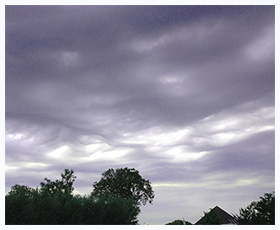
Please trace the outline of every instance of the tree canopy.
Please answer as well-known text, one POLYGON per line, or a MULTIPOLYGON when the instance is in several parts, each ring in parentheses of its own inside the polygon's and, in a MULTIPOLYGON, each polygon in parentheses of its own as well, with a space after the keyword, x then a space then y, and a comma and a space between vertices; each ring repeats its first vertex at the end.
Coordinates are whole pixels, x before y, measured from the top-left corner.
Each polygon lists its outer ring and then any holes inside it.
POLYGON ((74 190, 73 184, 76 178, 76 176, 74 176, 74 172, 73 170, 65 169, 64 173, 61 173, 61 179, 59 180, 51 181, 51 180, 47 178, 43 179, 47 182, 46 183, 42 182, 40 183, 42 192, 43 191, 48 192, 52 194, 57 192, 68 193, 66 194, 71 194, 74 190))
POLYGON ((189 221, 181 220, 175 220, 173 221, 166 224, 167 225, 192 225, 189 221))
POLYGON ((110 195, 107 196, 101 195, 97 197, 74 195, 72 193, 74 189, 73 184, 76 178, 73 170, 64 169, 66 170, 61 175, 61 179, 52 181, 50 179, 44 178, 45 182, 40 183, 41 188, 31 188, 25 185, 14 185, 5 197, 5 221, 7 225, 11 224, 16 225, 22 224, 26 225, 33 224, 40 225, 44 224, 51 225, 79 224, 88 225, 111 225, 129 225, 138 223, 137 217, 140 212, 140 208, 136 206, 132 198, 126 199, 116 196, 110 195))
POLYGON ((133 168, 121 168, 115 170, 111 168, 106 171, 102 174, 102 177, 99 182, 95 182, 93 185, 93 189, 92 196, 98 196, 102 195, 107 196, 112 195, 110 196, 115 196, 126 199, 132 199, 135 205, 145 205, 148 203, 152 203, 154 195, 150 181, 143 179, 138 170, 136 170, 133 168))
POLYGON ((260 200, 251 202, 246 208, 241 208, 239 211, 239 215, 235 216, 239 224, 244 225, 274 225, 275 223, 275 192, 271 192, 273 193, 265 193, 263 197, 260 197, 260 200))

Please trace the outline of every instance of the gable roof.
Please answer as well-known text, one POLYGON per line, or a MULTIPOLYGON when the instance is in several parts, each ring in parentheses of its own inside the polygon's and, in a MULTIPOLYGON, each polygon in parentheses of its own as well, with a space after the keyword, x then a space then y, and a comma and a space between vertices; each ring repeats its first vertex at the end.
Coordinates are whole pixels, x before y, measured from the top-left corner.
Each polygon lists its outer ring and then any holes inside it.
MULTIPOLYGON (((212 209, 211 209, 209 213, 213 213, 213 212, 219 216, 221 224, 223 225, 226 224, 236 224, 234 225, 238 224, 234 217, 229 214, 225 211, 219 207, 217 206, 216 206, 212 209)), ((200 225, 204 224, 204 220, 205 216, 202 217, 202 218, 195 223, 195 225, 200 225)))

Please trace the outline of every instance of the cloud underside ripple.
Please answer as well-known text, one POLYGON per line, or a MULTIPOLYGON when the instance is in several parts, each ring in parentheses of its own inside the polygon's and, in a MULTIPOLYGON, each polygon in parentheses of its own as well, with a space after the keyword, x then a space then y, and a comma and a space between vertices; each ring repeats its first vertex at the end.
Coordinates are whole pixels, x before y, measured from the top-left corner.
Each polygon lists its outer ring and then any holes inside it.
POLYGON ((44 177, 56 179, 65 168, 73 168, 77 176, 75 193, 89 194, 95 181, 99 180, 102 172, 112 167, 133 167, 139 170, 141 175, 152 182, 156 197, 153 206, 144 207, 140 215, 140 222, 163 224, 182 217, 194 222, 209 208, 219 205, 228 211, 237 213, 241 206, 274 189, 275 160, 274 139, 275 127, 274 123, 275 49, 274 7, 269 6, 105 6, 6 6, 6 192, 16 183, 37 187, 44 177))

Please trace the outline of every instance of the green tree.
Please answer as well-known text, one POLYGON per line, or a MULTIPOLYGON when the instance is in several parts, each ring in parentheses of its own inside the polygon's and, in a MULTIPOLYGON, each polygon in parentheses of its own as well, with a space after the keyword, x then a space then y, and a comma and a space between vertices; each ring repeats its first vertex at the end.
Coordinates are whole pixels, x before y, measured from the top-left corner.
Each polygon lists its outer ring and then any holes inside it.
POLYGON ((75 197, 71 194, 74 190, 73 183, 75 180, 74 171, 66 169, 61 175, 61 179, 53 181, 49 179, 45 178, 46 183, 41 181, 41 188, 34 189, 24 185, 17 185, 13 186, 5 198, 6 206, 6 224, 73 224, 77 219, 73 218, 74 211, 81 209, 81 205, 77 203, 75 197))
POLYGON ((173 221, 166 224, 167 225, 192 225, 190 222, 181 220, 175 220, 173 221))
POLYGON ((132 199, 125 199, 118 197, 114 196, 104 197, 106 196, 102 196, 98 199, 97 203, 99 207, 103 207, 101 209, 103 213, 102 223, 104 224, 111 225, 129 225, 136 224, 138 223, 137 216, 140 212, 140 208, 138 206, 134 205, 134 203, 132 199))
POLYGON ((74 176, 74 172, 73 170, 65 169, 64 173, 61 173, 61 180, 59 180, 51 181, 51 180, 47 178, 43 179, 47 182, 46 183, 42 182, 40 183, 41 187, 41 190, 45 192, 49 192, 51 194, 58 192, 67 193, 67 194, 71 194, 74 190, 73 184, 76 178, 76 176, 74 176))
POLYGON ((133 168, 121 168, 116 170, 112 169, 109 169, 103 173, 100 181, 93 184, 93 188, 92 197, 98 197, 104 195, 105 197, 110 196, 114 196, 126 199, 132 199, 135 205, 139 206, 140 204, 145 205, 148 203, 152 203, 154 195, 150 181, 143 179, 139 172, 133 168))
POLYGON ((275 223, 275 193, 273 192, 271 193, 265 193, 263 197, 260 197, 260 200, 251 202, 246 208, 241 208, 239 211, 239 215, 235 215, 235 217, 240 225, 274 225, 275 223))
POLYGON ((40 195, 40 203, 36 204, 39 210, 38 213, 40 214, 41 222, 44 224, 72 224, 73 222, 72 213, 74 209, 75 197, 71 194, 74 190, 73 184, 76 178, 73 170, 65 169, 63 174, 61 172, 61 179, 52 181, 47 178, 43 179, 47 182, 41 182, 40 195))
POLYGON ((138 223, 137 216, 141 209, 135 204, 132 198, 125 199, 121 197, 100 195, 99 197, 74 195, 72 193, 74 189, 73 184, 75 180, 74 171, 66 169, 61 175, 61 179, 53 181, 49 179, 45 178, 46 182, 42 182, 40 189, 31 188, 25 185, 14 185, 5 197, 5 220, 7 225, 11 224, 16 225, 26 225, 30 224, 43 225, 68 225, 79 224, 88 225, 86 224, 96 225, 123 224, 121 225, 136 224, 138 223))
POLYGON ((31 188, 25 185, 20 185, 16 184, 16 185, 11 188, 11 189, 5 197, 5 220, 6 224, 14 224, 12 225, 23 224, 34 223, 35 219, 34 218, 33 212, 35 205, 34 201, 38 195, 38 190, 36 189, 31 188))
POLYGON ((140 211, 139 207, 135 206, 132 200, 127 200, 122 198, 109 196, 108 197, 102 196, 98 198, 94 198, 91 196, 85 196, 83 197, 79 196, 75 196, 75 199, 80 199, 77 203, 82 205, 72 213, 73 219, 77 219, 76 224, 91 225, 133 225, 138 223, 137 216, 140 211))

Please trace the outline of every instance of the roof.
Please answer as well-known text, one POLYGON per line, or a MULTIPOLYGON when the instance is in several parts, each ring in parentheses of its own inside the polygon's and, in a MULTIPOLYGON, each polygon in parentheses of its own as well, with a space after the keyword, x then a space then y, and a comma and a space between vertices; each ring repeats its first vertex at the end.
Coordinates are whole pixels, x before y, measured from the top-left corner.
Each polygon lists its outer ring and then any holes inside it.
MULTIPOLYGON (((222 225, 227 224, 232 224, 236 225, 237 223, 237 222, 233 216, 229 214, 225 211, 219 207, 217 206, 216 206, 208 212, 211 214, 215 213, 218 217, 219 215, 220 220, 220 224, 222 225)), ((200 225, 204 224, 205 218, 205 216, 202 217, 202 218, 195 223, 195 225, 200 225)))

